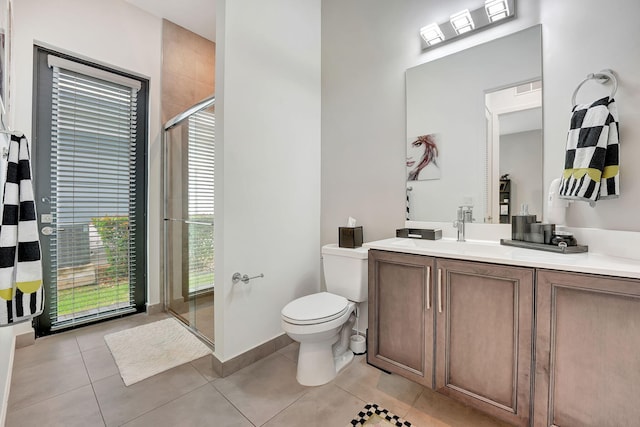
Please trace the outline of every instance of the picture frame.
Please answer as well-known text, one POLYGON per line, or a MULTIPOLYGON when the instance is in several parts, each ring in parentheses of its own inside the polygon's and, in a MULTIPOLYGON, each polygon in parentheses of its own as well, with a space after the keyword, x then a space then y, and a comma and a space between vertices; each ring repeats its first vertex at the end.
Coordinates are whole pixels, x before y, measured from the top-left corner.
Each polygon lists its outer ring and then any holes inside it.
POLYGON ((11 0, 0 0, 0 113, 3 117, 9 111, 10 95, 10 75, 11 53, 12 12, 12 4, 11 0))
POLYGON ((407 181, 415 181, 436 180, 441 179, 442 173, 442 147, 440 134, 436 133, 430 133, 407 138, 406 147, 406 163, 407 181))

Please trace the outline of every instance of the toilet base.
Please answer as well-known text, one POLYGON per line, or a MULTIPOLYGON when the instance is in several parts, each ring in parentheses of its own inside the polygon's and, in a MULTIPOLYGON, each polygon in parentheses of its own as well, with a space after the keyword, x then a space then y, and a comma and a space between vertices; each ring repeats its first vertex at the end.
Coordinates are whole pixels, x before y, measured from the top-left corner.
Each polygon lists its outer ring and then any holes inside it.
POLYGON ((341 355, 337 357, 334 357, 334 359, 336 375, 352 362, 354 358, 354 353, 350 350, 348 349, 341 355))
POLYGON ((338 340, 339 334, 336 334, 323 342, 301 342, 299 351, 297 371, 297 380, 301 385, 308 386, 319 386, 327 383, 334 379, 339 372, 347 366, 353 360, 354 356, 352 352, 348 349, 343 353, 335 357, 333 355, 332 345, 338 340))

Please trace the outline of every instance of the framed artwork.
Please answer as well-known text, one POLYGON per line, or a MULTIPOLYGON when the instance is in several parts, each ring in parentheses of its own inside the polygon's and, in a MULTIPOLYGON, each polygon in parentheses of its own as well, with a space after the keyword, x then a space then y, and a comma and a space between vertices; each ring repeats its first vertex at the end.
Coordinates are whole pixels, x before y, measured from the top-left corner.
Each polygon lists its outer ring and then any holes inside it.
POLYGON ((441 153, 440 134, 432 134, 422 135, 415 137, 410 137, 407 141, 407 153, 406 158, 407 180, 412 181, 433 180, 441 178, 441 153))

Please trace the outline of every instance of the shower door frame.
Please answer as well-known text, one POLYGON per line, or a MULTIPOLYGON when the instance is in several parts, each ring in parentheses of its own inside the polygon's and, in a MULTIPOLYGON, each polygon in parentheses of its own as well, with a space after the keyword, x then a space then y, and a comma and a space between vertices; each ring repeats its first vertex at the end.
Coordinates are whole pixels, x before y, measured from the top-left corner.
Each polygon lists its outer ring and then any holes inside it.
POLYGON ((215 95, 211 95, 197 103, 188 109, 167 121, 163 127, 161 142, 162 183, 163 205, 163 241, 161 247, 161 256, 163 260, 163 272, 162 276, 163 284, 161 288, 162 293, 161 297, 164 306, 164 310, 169 313, 181 322, 198 337, 213 348, 215 348, 214 337, 208 337, 200 332, 197 328, 192 326, 189 321, 171 307, 171 294, 168 288, 170 283, 169 276, 169 269, 168 250, 167 245, 169 241, 169 222, 182 222, 183 224, 208 225, 186 220, 181 220, 169 217, 169 204, 168 200, 169 184, 169 177, 167 171, 168 152, 169 148, 168 141, 168 134, 170 130, 186 121, 192 116, 197 113, 215 105, 215 95))

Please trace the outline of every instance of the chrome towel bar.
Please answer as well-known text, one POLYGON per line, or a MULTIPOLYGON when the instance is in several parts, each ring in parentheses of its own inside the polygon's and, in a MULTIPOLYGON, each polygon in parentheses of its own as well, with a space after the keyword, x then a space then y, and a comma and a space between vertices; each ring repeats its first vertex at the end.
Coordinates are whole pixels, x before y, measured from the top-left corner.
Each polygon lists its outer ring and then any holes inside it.
POLYGON ((237 272, 233 274, 232 279, 233 284, 235 284, 241 281, 246 284, 251 280, 254 279, 259 278, 263 278, 264 274, 262 273, 256 276, 252 277, 250 277, 246 274, 242 275, 241 273, 237 272))

